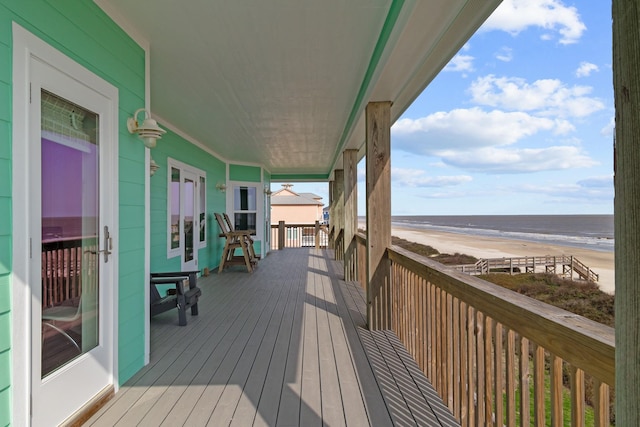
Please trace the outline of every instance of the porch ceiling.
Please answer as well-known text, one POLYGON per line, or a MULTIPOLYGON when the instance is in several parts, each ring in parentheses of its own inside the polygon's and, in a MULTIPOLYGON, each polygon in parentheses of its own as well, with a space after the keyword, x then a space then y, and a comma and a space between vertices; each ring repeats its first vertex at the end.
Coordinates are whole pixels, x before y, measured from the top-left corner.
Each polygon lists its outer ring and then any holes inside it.
POLYGON ((391 121, 395 121, 495 8, 501 0, 307 0, 237 1, 203 0, 183 2, 168 0, 94 0, 140 43, 150 46, 151 112, 163 123, 170 124, 228 161, 263 165, 275 178, 327 179, 335 168, 341 168, 341 151, 346 148, 362 149, 364 141, 364 108, 369 101, 393 101, 391 121))

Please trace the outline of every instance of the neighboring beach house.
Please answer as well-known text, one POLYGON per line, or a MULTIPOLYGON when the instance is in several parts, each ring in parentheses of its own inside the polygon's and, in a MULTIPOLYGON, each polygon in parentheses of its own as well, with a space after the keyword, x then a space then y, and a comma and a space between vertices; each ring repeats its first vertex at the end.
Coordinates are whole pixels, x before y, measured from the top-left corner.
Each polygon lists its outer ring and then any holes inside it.
MULTIPOLYGON (((149 407, 160 394, 174 396, 176 407, 160 405, 176 414, 192 402, 180 396, 206 388, 206 396, 228 383, 215 383, 223 368, 204 379, 192 372, 192 346, 177 358, 172 343, 185 336, 201 350, 223 326, 244 324, 253 308, 264 308, 270 285, 294 282, 293 300, 302 303, 280 318, 299 328, 303 320, 330 319, 332 329, 319 329, 323 338, 344 337, 334 354, 346 354, 346 362, 334 364, 328 387, 319 387, 320 375, 329 365, 317 338, 305 334, 305 364, 302 370, 302 345, 281 344, 299 364, 274 372, 282 360, 259 353, 260 386, 278 376, 284 399, 270 406, 287 403, 320 424, 339 407, 349 415, 357 396, 367 403, 357 419, 363 424, 388 424, 405 378, 361 376, 375 364, 364 357, 364 340, 390 337, 384 354, 412 355, 422 388, 428 375, 438 392, 421 392, 459 422, 470 415, 491 420, 491 403, 503 400, 490 398, 491 366, 481 370, 495 331, 518 339, 520 354, 529 355, 527 339, 558 356, 577 373, 575 390, 581 390, 583 372, 598 378, 599 400, 614 382, 613 342, 600 338, 612 332, 583 328, 582 319, 567 319, 545 307, 528 308, 517 298, 392 248, 390 232, 390 127, 499 5, 500 0, 421 1, 411 0, 349 1, 159 2, 151 0, 0 0, 0 426, 44 426, 82 422, 132 381, 141 379, 148 364, 162 370, 149 373, 158 383, 126 395, 139 397, 115 408, 116 416, 140 416, 137 422, 158 423, 149 407), (279 268, 259 268, 252 273, 228 273, 202 278, 203 300, 199 318, 185 327, 150 322, 150 272, 214 270, 219 264, 225 242, 212 214, 226 211, 237 228, 255 229, 254 245, 263 262, 281 262, 279 268), (320 257, 313 249, 291 249, 293 257, 264 256, 274 249, 269 234, 270 182, 318 181, 330 183, 331 225, 342 238, 320 257), (368 236, 357 236, 357 164, 366 155, 368 236), (225 310, 211 294, 232 282, 228 295, 246 291, 256 281, 256 290, 231 301, 244 303, 229 322, 216 322, 225 310), (344 271, 330 271, 322 256, 332 254, 344 262, 344 271), (296 277, 279 276, 263 284, 261 275, 292 271, 296 262, 296 277), (464 328, 465 346, 447 334, 455 326, 464 328), (349 284, 350 295, 333 301, 329 293, 349 284), (152 360, 153 340, 166 342, 166 351, 152 360), (381 396, 391 384, 394 388, 388 411, 381 396), (352 315, 354 327, 344 329, 340 323, 352 315), (301 384, 308 371, 319 375, 301 384), (326 285, 327 296, 312 293, 326 285), (349 357, 352 348, 363 357, 349 357), (364 318, 354 309, 363 305, 364 318)), ((259 405, 239 380, 228 387, 243 403, 221 401, 220 408, 253 408, 259 405)), ((614 381, 631 403, 640 401, 632 375, 621 375, 614 381)), ((638 361, 639 344, 624 335, 619 360, 638 361)), ((621 313, 620 322, 637 327, 639 318, 621 313)), ((315 219, 320 219, 322 206, 312 203, 315 219)), ((388 366, 408 365, 409 357, 388 366)), ((574 407, 582 408, 578 391, 574 407)), ((281 335, 269 328, 270 338, 281 335)), ((281 395, 265 392, 265 399, 281 395)))
POLYGON ((271 198, 271 225, 277 225, 279 221, 292 224, 313 224, 317 221, 322 221, 323 217, 323 208, 322 197, 312 193, 297 193, 292 190, 293 185, 289 184, 284 184, 282 189, 272 193, 271 198))

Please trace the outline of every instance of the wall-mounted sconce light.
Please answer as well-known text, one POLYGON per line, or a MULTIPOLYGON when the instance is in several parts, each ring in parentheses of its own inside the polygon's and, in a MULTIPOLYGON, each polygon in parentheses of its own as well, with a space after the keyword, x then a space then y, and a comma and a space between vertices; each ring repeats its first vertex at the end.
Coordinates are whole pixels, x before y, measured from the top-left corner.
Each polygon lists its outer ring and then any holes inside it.
POLYGON ((269 186, 265 186, 264 189, 264 194, 269 196, 270 194, 271 196, 272 192, 269 186))
POLYGON ((154 148, 158 139, 166 132, 164 129, 160 128, 156 121, 150 117, 150 113, 146 109, 142 108, 136 111, 133 116, 127 120, 127 126, 130 133, 136 133, 143 140, 144 144, 147 148, 154 148), (137 117, 140 112, 145 112, 144 122, 140 123, 137 117))
POLYGON ((224 193, 225 192, 227 187, 225 183, 222 183, 220 182, 216 184, 216 187, 219 191, 224 193))
POLYGON ((150 171, 150 176, 153 176, 155 173, 159 168, 159 167, 155 161, 153 160, 155 159, 150 158, 150 167, 149 165, 150 171))

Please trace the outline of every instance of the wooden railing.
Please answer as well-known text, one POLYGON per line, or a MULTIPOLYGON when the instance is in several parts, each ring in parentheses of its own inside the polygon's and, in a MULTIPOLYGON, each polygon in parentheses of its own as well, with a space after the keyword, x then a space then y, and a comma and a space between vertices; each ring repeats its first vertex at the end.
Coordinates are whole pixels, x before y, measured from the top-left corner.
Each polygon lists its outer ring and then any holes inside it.
MULTIPOLYGON (((70 239, 47 242, 42 243, 42 259, 41 263, 42 275, 42 307, 47 308, 58 305, 64 301, 76 298, 81 296, 84 263, 92 263, 94 267, 97 260, 96 252, 97 248, 97 239, 70 239)), ((87 266, 86 271, 92 270, 92 266, 87 266)))
MULTIPOLYGON (((391 269, 389 290, 392 328, 418 363, 450 410, 463 426, 585 425, 586 405, 592 406, 595 426, 609 426, 611 421, 610 390, 614 383, 615 357, 614 329, 481 280, 455 271, 436 262, 393 245, 388 250, 391 269)), ((358 252, 364 252, 365 237, 358 236, 358 252)))
POLYGON ((307 247, 326 248, 328 244, 328 231, 326 225, 321 225, 317 220, 315 224, 287 224, 282 221, 275 225, 271 225, 271 242, 275 243, 277 249, 307 247))

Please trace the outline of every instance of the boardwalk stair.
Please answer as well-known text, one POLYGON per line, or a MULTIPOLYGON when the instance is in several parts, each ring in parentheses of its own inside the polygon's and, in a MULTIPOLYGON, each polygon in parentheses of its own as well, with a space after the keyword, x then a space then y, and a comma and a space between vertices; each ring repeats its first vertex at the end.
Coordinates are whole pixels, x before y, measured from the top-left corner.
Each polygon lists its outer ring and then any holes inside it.
POLYGON ((573 279, 575 274, 579 279, 595 282, 599 281, 599 275, 572 255, 560 255, 558 256, 546 255, 544 256, 534 256, 480 259, 474 264, 457 265, 453 267, 458 271, 472 275, 479 275, 493 273, 507 273, 512 275, 522 273, 532 273, 544 271, 545 273, 556 274, 566 278, 573 279))

